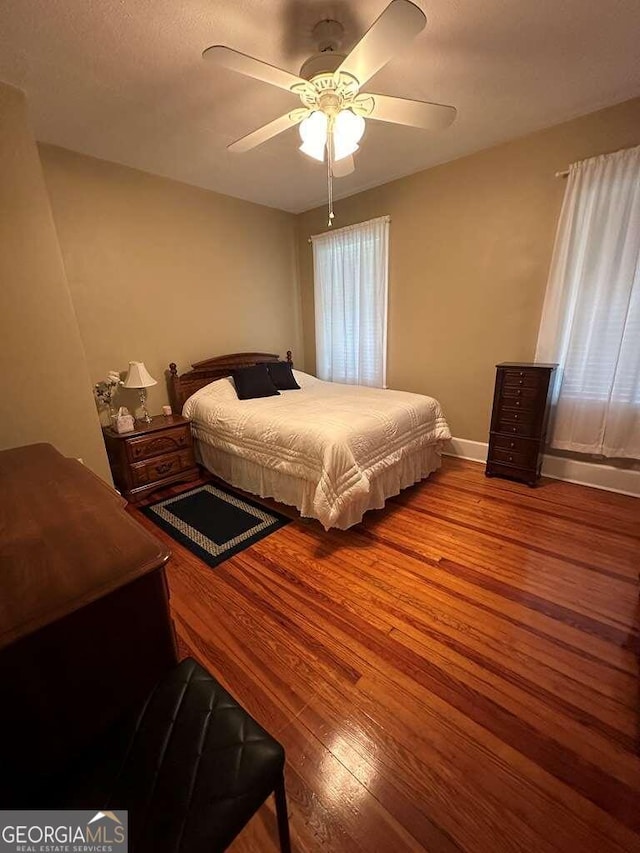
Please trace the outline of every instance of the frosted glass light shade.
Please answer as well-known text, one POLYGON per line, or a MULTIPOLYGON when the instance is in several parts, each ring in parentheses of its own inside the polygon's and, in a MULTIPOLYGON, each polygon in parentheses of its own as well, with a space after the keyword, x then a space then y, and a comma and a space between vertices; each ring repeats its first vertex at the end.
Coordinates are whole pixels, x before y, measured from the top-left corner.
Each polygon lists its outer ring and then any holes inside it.
POLYGON ((350 109, 346 109, 339 112, 334 121, 333 128, 333 146, 334 160, 337 161, 354 153, 359 148, 358 143, 362 137, 365 129, 365 121, 363 117, 355 114, 350 109))
POLYGON ((326 114, 316 109, 300 123, 299 130, 302 141, 299 150, 311 157, 321 162, 324 161, 324 154, 327 138, 327 118, 326 114))
POLYGON ((130 361, 128 372, 122 387, 131 388, 146 388, 156 385, 157 381, 149 374, 143 362, 130 361))

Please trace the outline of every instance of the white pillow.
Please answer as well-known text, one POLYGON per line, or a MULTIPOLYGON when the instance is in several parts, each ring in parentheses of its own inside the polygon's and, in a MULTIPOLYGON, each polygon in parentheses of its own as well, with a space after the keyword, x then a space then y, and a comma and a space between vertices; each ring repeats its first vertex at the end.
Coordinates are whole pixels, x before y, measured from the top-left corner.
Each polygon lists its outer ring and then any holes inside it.
POLYGON ((237 401, 237 396, 234 384, 230 377, 223 377, 204 386, 188 398, 187 402, 204 397, 215 400, 233 400, 237 401))
POLYGON ((308 387, 312 385, 321 381, 315 377, 311 375, 301 371, 293 369, 292 373, 297 382, 300 386, 302 388, 308 387))
POLYGON ((205 386, 202 390, 205 396, 217 399, 230 399, 237 400, 237 393, 232 378, 229 376, 214 381, 205 386))

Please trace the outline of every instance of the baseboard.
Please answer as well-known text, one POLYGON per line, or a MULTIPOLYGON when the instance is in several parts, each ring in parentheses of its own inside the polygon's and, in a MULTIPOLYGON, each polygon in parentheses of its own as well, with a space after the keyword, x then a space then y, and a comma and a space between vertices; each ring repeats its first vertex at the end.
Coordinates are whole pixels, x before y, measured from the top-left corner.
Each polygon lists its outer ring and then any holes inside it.
POLYGON ((483 463, 486 462, 488 447, 487 443, 452 437, 443 451, 443 455, 453 456, 464 459, 483 463))
POLYGON ((617 468, 611 465, 586 462, 545 454, 543 461, 542 472, 543 476, 589 486, 636 497, 640 497, 640 470, 617 468))
MULTIPOLYGON (((545 454, 543 459, 542 474, 547 477, 636 497, 640 497, 640 471, 636 470, 616 468, 610 465, 579 461, 562 457, 545 454)), ((452 437, 443 453, 447 455, 482 463, 486 462, 488 447, 487 443, 452 437)))

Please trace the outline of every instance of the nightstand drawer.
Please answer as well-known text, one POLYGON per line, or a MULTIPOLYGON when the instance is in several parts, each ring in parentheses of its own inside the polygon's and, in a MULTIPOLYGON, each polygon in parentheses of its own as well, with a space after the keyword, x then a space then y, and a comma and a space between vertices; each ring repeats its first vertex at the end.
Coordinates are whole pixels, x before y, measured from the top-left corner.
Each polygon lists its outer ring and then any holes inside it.
POLYGON ((180 452, 166 455, 132 465, 131 471, 134 487, 155 483, 194 467, 195 463, 191 449, 180 452))
POLYGON ((174 428, 158 434, 152 434, 128 440, 126 446, 128 458, 134 463, 143 460, 189 448, 191 444, 191 435, 189 425, 174 428))

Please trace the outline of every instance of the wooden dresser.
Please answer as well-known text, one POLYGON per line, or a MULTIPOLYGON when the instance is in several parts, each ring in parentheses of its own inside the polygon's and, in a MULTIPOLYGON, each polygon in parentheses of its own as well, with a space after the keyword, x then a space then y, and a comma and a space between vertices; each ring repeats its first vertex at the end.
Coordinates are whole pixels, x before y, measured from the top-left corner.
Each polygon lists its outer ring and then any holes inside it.
MULTIPOLYGON (((12 789, 26 789, 46 773, 53 772, 151 687, 176 660, 175 638, 169 612, 169 596, 163 568, 170 552, 124 510, 126 501, 77 460, 64 458, 49 444, 37 444, 0 452, 0 751, 4 780, 11 779, 12 789)), ((5 793, 0 779, 0 802, 5 793)))
POLYGON ((501 476, 516 479, 533 486, 539 478, 557 368, 557 364, 519 363, 505 362, 497 365, 486 472, 486 476, 501 476))
POLYGON ((195 460, 189 421, 181 416, 175 415, 153 417, 150 425, 136 420, 134 431, 120 434, 110 427, 102 429, 114 482, 118 490, 131 502, 135 502, 147 496, 150 492, 175 482, 196 479, 199 473, 195 460))

